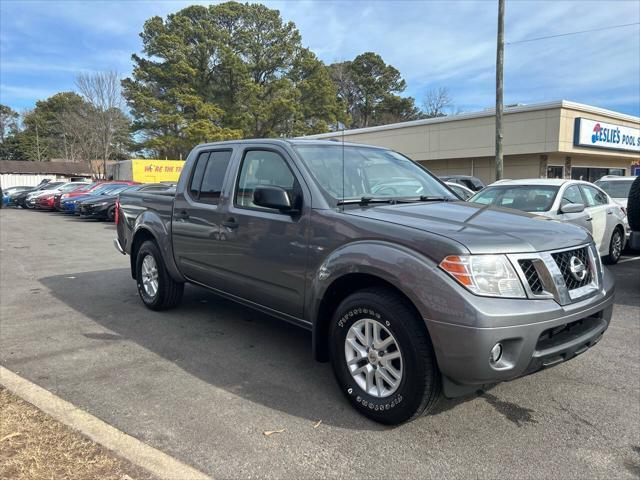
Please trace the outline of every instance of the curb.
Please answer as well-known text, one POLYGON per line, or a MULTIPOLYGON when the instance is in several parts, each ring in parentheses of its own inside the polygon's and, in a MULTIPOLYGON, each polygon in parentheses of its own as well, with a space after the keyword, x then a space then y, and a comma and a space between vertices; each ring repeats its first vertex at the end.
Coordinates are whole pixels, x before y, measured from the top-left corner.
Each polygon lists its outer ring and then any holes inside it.
POLYGON ((58 421, 75 430, 121 457, 146 470, 163 480, 213 480, 210 476, 203 473, 121 431, 46 390, 12 372, 4 367, 0 366, 0 384, 24 400, 32 404, 58 421))

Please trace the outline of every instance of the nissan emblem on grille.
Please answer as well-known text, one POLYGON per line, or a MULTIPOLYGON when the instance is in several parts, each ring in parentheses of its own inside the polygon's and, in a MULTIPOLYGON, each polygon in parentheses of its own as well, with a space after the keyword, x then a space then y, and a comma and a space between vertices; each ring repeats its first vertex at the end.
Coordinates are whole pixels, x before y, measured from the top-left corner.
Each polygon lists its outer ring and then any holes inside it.
POLYGON ((576 256, 572 256, 570 260, 570 270, 572 275, 577 281, 581 282, 586 276, 588 272, 586 267, 582 260, 576 256))

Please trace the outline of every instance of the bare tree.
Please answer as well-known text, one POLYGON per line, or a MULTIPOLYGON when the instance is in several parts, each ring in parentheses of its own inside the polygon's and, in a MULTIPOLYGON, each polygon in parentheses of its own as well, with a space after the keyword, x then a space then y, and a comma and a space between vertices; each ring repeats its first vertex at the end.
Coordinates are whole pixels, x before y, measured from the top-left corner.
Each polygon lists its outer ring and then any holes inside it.
POLYGON ((121 126, 123 114, 122 109, 124 102, 120 90, 120 83, 117 73, 113 71, 90 74, 79 74, 76 79, 76 85, 80 93, 93 109, 92 122, 94 133, 96 148, 98 154, 97 158, 102 160, 103 166, 102 173, 105 178, 107 174, 107 162, 114 152, 114 141, 121 126))
POLYGON ((448 111, 453 107, 453 101, 446 87, 439 87, 436 89, 432 89, 427 92, 423 101, 424 113, 427 118, 446 116, 448 111))
MULTIPOLYGON (((77 106, 71 109, 66 109, 58 114, 57 120, 60 124, 66 160, 67 159, 74 162, 99 158, 102 151, 98 143, 98 136, 95 129, 96 125, 96 119, 93 113, 93 108, 89 104, 77 106)), ((95 174, 100 174, 100 169, 91 172, 95 174)))

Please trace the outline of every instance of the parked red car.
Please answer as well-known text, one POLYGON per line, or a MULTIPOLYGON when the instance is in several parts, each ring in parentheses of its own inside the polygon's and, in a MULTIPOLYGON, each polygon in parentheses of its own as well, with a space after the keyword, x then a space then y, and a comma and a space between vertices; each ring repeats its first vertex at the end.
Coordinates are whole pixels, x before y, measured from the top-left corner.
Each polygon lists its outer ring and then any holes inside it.
POLYGON ((62 210, 61 205, 61 201, 67 199, 90 194, 92 191, 101 186, 108 183, 111 184, 117 184, 134 185, 139 182, 127 181, 98 181, 86 185, 70 192, 62 193, 57 193, 54 197, 54 208, 57 210, 62 210))
POLYGON ((37 198, 35 208, 37 209, 54 211, 54 198, 55 194, 51 193, 37 198))

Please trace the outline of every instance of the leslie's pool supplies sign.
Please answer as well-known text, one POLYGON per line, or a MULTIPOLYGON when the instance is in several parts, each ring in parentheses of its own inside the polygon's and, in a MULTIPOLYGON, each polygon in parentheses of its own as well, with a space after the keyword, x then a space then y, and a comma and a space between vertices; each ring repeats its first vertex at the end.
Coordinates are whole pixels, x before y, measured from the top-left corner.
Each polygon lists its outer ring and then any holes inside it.
POLYGON ((632 152, 640 152, 640 129, 583 118, 576 118, 575 124, 574 145, 584 147, 589 147, 620 150, 632 152))

